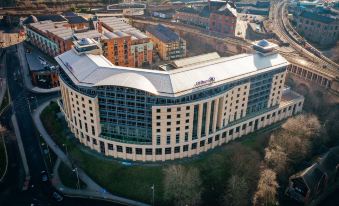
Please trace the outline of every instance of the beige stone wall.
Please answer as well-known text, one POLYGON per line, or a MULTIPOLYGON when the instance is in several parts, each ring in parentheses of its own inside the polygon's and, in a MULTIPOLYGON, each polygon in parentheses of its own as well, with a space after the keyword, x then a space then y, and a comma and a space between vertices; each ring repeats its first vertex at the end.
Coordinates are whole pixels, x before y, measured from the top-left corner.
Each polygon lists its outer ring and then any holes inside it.
POLYGON ((74 134, 76 138, 78 138, 81 143, 93 149, 99 150, 99 135, 101 131, 98 110, 99 112, 97 98, 92 98, 88 96, 82 94, 74 90, 69 87, 60 79, 60 85, 61 93, 63 101, 64 108, 63 108, 69 127, 74 134))
POLYGON ((63 102, 63 108, 68 124, 72 131, 81 143, 97 151, 112 157, 136 161, 162 161, 193 156, 238 138, 252 132, 287 118, 302 111, 303 101, 302 97, 286 100, 281 98, 285 76, 285 72, 274 75, 272 88, 269 102, 273 102, 274 109, 268 111, 256 116, 245 117, 250 86, 249 82, 238 86, 222 94, 211 98, 187 104, 174 105, 168 106, 152 106, 152 144, 148 145, 144 145, 128 144, 104 139, 99 137, 100 131, 98 102, 96 98, 91 98, 73 90, 69 87, 61 80, 61 91, 63 102), (198 112, 197 137, 193 136, 194 107, 197 106, 198 112), (205 132, 202 131, 203 113, 205 103, 206 113, 205 132), (94 136, 91 131, 91 126, 96 127, 94 136), (211 121, 213 121, 211 131, 209 127, 211 121), (100 141, 104 148, 104 152, 100 147, 100 141), (161 154, 157 154, 156 151, 161 149, 161 154), (88 131, 84 128, 86 123, 88 126, 88 131), (94 138, 98 144, 92 143, 94 138), (211 110, 213 104, 215 110, 211 110), (79 119, 82 125, 80 127, 79 119), (76 118, 77 124, 74 123, 76 118), (170 154, 166 153, 171 150, 170 154))

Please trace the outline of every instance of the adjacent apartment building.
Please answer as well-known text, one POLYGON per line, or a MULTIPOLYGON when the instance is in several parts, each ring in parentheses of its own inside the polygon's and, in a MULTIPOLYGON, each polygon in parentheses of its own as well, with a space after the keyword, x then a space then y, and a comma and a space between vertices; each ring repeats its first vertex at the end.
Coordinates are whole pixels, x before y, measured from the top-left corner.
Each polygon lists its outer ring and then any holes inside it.
POLYGON ((293 13, 293 20, 295 24, 296 29, 299 34, 312 42, 316 43, 322 46, 330 46, 335 45, 339 37, 339 11, 335 12, 331 9, 322 7, 307 8, 299 6, 301 7, 296 7, 293 13))
POLYGON ((60 80, 61 94, 60 107, 64 114, 69 127, 81 144, 108 156, 136 161, 162 161, 188 157, 199 154, 301 112, 303 105, 304 98, 284 86, 286 74, 286 68, 289 64, 282 56, 272 51, 272 45, 266 42, 262 42, 256 45, 257 52, 252 54, 242 54, 230 57, 212 58, 208 61, 200 61, 207 58, 191 58, 186 62, 181 62, 179 67, 168 71, 163 71, 125 67, 114 65, 103 56, 86 53, 81 55, 73 49, 55 57, 60 66, 60 80))
POLYGON ((96 23, 96 26, 98 31, 103 34, 102 42, 103 52, 104 56, 115 65, 123 66, 138 67, 151 64, 153 60, 153 44, 147 36, 139 30, 126 23, 120 19, 115 17, 108 17, 104 18, 100 18, 96 23))
POLYGON ((234 4, 226 1, 213 0, 208 2, 208 5, 201 7, 195 7, 197 8, 190 7, 186 7, 179 9, 173 17, 174 19, 184 23, 200 27, 207 30, 221 34, 230 35, 235 35, 235 31, 237 20, 237 12, 234 4))
POLYGON ((170 29, 160 24, 156 25, 151 25, 146 28, 146 34, 151 40, 154 44, 155 48, 159 55, 162 60, 172 60, 174 59, 186 57, 186 41, 180 37, 180 36, 170 29))
POLYGON ((72 36, 73 32, 72 29, 68 28, 68 22, 54 22, 50 20, 45 21, 40 21, 26 25, 26 32, 27 40, 37 47, 45 53, 51 56, 55 56, 71 49, 72 45, 72 36))

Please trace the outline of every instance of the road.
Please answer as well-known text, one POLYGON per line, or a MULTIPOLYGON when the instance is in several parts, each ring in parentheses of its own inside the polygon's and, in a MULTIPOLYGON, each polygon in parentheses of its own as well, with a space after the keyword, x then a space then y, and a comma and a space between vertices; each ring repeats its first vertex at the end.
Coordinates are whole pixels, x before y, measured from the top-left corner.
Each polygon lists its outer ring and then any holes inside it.
POLYGON ((35 129, 30 113, 30 109, 34 109, 36 106, 36 100, 38 103, 50 99, 54 98, 59 94, 46 94, 40 95, 31 93, 23 87, 22 78, 18 78, 15 81, 14 73, 18 73, 20 69, 20 65, 16 54, 16 47, 14 46, 7 49, 6 61, 8 85, 10 94, 12 101, 12 110, 7 110, 3 117, 1 117, 1 121, 8 126, 12 112, 16 115, 24 147, 31 178, 30 183, 30 189, 26 191, 21 191, 20 184, 21 186, 25 176, 23 171, 20 156, 19 158, 18 148, 14 137, 7 138, 7 144, 9 151, 10 165, 8 175, 4 183, 0 185, 0 205, 29 205, 34 202, 39 203, 42 205, 86 205, 118 205, 108 202, 76 198, 71 198, 65 197, 63 202, 60 204, 56 204, 51 198, 51 194, 54 189, 50 184, 41 184, 40 177, 40 173, 42 170, 46 170, 46 167, 40 147, 39 135, 35 129))

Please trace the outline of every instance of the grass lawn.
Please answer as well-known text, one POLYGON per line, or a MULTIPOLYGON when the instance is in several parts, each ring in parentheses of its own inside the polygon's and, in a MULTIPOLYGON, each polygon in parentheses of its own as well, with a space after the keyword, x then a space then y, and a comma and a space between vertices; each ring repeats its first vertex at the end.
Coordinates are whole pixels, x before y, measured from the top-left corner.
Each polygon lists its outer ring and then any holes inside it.
MULTIPOLYGON (((77 178, 76 173, 72 171, 69 167, 62 162, 61 163, 58 169, 59 175, 60 178, 62 183, 67 187, 75 189, 77 189, 77 178)), ((86 184, 84 183, 80 180, 80 188, 86 188, 86 184)))
POLYGON ((202 196, 203 202, 211 205, 215 205, 219 204, 220 198, 224 192, 224 187, 230 175, 230 163, 229 158, 233 145, 241 143, 248 148, 256 150, 263 150, 268 134, 254 134, 244 140, 236 141, 214 149, 201 155, 186 159, 167 162, 160 165, 148 164, 128 166, 123 165, 118 161, 111 158, 105 158, 94 152, 90 151, 77 143, 74 139, 67 138, 68 130, 63 120, 58 119, 56 115, 59 109, 56 103, 53 103, 42 112, 41 117, 43 123, 48 132, 53 135, 54 140, 60 145, 67 144, 68 151, 74 162, 80 167, 100 185, 107 189, 113 194, 149 203, 151 202, 152 196, 151 186, 155 184, 155 200, 157 205, 167 205, 163 198, 163 181, 164 177, 163 170, 169 164, 181 164, 187 167, 196 167, 199 169, 204 189, 202 196))

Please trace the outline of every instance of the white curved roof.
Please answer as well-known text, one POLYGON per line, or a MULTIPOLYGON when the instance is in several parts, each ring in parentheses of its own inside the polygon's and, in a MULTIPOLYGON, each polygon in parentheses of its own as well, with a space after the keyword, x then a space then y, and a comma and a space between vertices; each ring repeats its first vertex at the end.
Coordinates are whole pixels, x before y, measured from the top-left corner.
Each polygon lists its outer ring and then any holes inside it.
POLYGON ((95 86, 110 85, 128 87, 146 91, 156 95, 167 96, 172 97, 179 96, 200 90, 234 81, 241 78, 287 66, 288 62, 279 54, 272 54, 264 56, 257 53, 253 54, 244 54, 207 61, 202 63, 185 66, 181 68, 168 71, 163 71, 135 68, 116 66, 109 62, 104 56, 100 55, 84 54, 79 56, 72 49, 56 57, 57 61, 74 83, 80 86, 95 87, 95 86), (200 84, 211 78, 212 76, 215 81, 211 84, 200 84))
POLYGON ((100 86, 111 85, 113 81, 115 86, 119 86, 133 88, 138 89, 142 88, 147 91, 153 94, 158 94, 158 92, 156 88, 151 81, 150 81, 144 76, 137 73, 127 72, 126 73, 122 73, 114 75, 111 76, 96 83, 95 86, 100 86))

